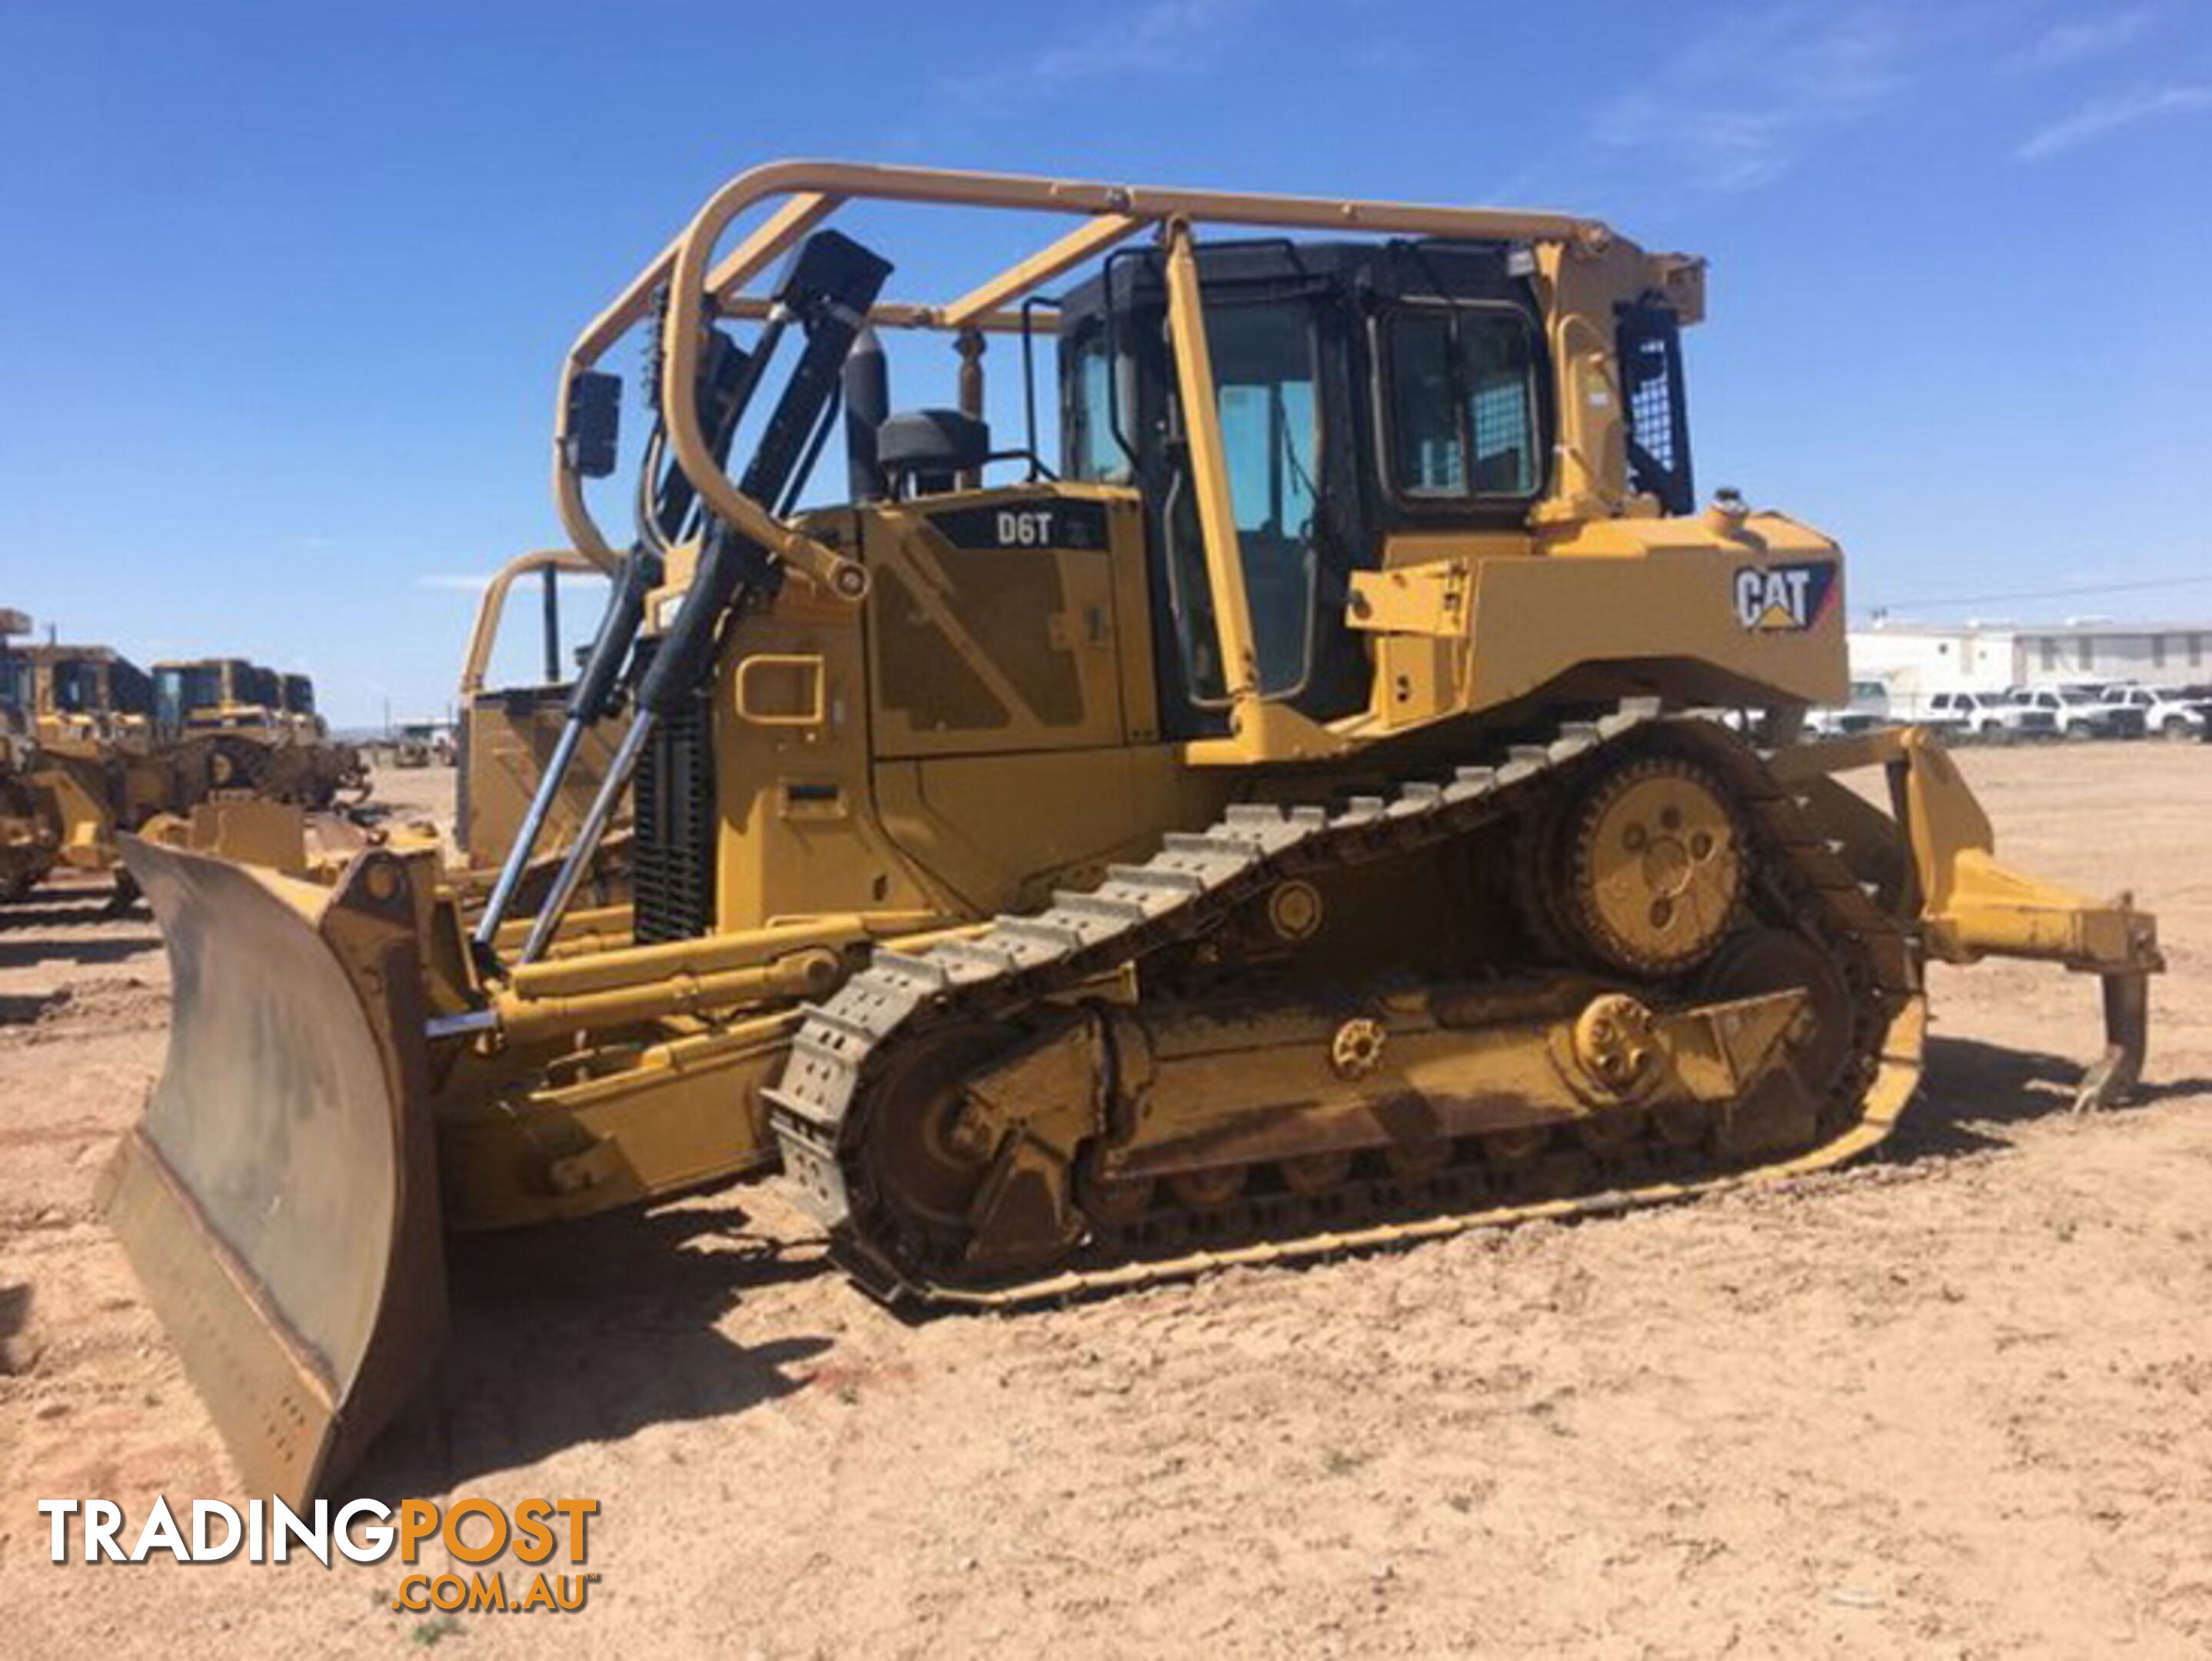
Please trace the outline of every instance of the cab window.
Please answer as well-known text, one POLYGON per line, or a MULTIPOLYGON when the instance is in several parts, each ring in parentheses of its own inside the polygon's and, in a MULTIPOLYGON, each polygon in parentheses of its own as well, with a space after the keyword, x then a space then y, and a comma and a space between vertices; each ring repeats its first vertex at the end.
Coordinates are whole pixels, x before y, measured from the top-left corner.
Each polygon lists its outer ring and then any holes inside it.
MULTIPOLYGON (((1204 323, 1216 386, 1217 411, 1253 633, 1259 692, 1262 697, 1294 697, 1310 676, 1317 575, 1316 517, 1320 439, 1316 347, 1310 304, 1299 299, 1210 305, 1204 323)), ((1192 701, 1205 706, 1227 701, 1194 492, 1187 478, 1178 481, 1167 520, 1170 548, 1167 566, 1192 701)))
POLYGON ((1534 334, 1524 315, 1510 307, 1425 306, 1400 308, 1384 322, 1390 431, 1389 443, 1393 486, 1401 496, 1433 502, 1532 496, 1540 486, 1534 334))
POLYGON ((1106 330, 1095 326, 1074 347, 1074 373, 1065 383, 1063 418, 1065 467, 1069 478, 1090 483, 1129 484, 1133 473, 1128 459, 1114 433, 1117 403, 1125 430, 1130 420, 1130 387, 1113 388, 1106 330))
POLYGON ((98 703, 96 683, 89 666, 76 663, 62 663, 56 666, 53 675, 53 697, 56 708, 62 712, 72 714, 89 714, 97 712, 98 703))

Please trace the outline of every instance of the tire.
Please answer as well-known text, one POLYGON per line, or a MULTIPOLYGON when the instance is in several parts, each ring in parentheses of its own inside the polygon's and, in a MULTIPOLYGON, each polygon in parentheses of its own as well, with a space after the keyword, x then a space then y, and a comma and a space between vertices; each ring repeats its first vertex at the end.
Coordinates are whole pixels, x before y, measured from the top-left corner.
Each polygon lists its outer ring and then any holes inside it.
POLYGON ((2178 742, 2189 740, 2197 735, 2188 721, 2183 716, 2176 715, 2166 718, 2161 727, 2162 736, 2169 741, 2178 742))

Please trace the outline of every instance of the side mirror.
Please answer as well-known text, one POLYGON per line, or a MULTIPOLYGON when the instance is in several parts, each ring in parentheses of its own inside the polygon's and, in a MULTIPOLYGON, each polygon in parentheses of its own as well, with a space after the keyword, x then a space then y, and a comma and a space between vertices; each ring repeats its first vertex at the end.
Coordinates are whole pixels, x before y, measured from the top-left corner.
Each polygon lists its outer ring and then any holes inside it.
POLYGON ((583 478, 603 478, 613 474, 617 462, 622 384, 619 375, 602 371, 582 371, 571 379, 562 437, 567 464, 572 472, 583 478))

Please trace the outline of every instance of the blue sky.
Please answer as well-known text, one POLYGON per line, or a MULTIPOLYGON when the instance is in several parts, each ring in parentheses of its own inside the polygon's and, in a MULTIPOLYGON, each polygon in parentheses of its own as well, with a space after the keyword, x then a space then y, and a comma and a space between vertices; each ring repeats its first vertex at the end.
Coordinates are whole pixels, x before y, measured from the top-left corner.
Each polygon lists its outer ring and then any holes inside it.
MULTIPOLYGON (((328 710, 348 723, 443 709, 473 603, 466 580, 556 534, 544 467, 556 362, 577 330, 726 175, 775 155, 825 155, 1168 183, 1568 208, 1606 218, 1645 245, 1708 255, 1711 318, 1690 340, 1691 392, 1701 487, 1728 484, 1836 533, 1851 555, 1851 603, 1926 616, 2212 616, 2212 8, 2200 0, 1960 0, 1954 4, 1428 3, 1424 0, 1147 0, 1075 8, 848 3, 824 10, 560 0, 170 4, 0 0, 0 350, 9 405, 0 438, 0 600, 138 657, 233 650, 317 673, 328 710), (2145 584, 2098 597, 1982 600, 2104 582, 2145 584)), ((899 246, 901 291, 950 290, 986 263, 939 236, 899 246)), ((915 404, 935 389, 909 376, 896 401, 915 404)))

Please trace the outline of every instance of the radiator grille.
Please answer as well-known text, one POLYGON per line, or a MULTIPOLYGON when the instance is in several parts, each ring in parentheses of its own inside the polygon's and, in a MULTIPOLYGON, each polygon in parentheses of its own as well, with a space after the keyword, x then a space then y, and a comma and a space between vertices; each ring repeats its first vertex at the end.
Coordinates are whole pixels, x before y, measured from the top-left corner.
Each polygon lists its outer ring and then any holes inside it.
POLYGON ((635 940, 640 944, 699 937, 709 931, 714 921, 716 821, 709 724, 706 697, 702 692, 663 719, 646 746, 635 778, 633 869, 635 940))

